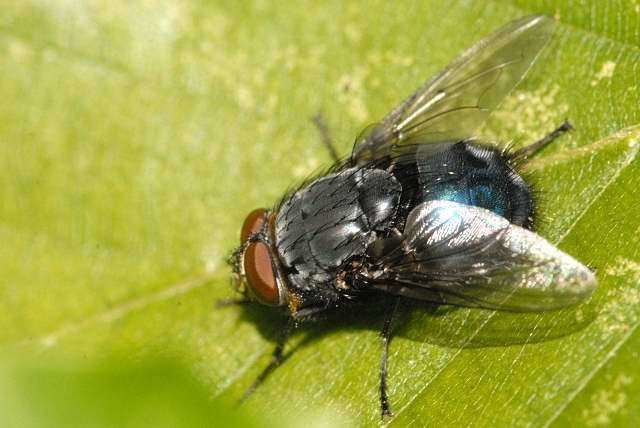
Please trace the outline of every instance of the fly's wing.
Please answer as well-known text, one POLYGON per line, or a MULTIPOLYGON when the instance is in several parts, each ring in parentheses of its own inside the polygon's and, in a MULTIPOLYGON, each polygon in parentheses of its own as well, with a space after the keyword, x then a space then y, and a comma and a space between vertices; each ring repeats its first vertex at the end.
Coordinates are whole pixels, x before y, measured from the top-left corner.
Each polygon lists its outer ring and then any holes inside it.
POLYGON ((592 293, 596 286, 596 278, 589 269, 535 233, 510 223, 505 219, 486 209, 445 201, 438 200, 422 203, 409 214, 401 241, 380 258, 380 266, 384 267, 372 282, 374 288, 398 295, 441 303, 519 311, 538 311, 554 309, 578 303, 592 293))
POLYGON ((514 21, 474 45, 442 71, 430 79, 412 95, 388 114, 381 123, 368 128, 356 141, 352 154, 352 163, 361 164, 391 154, 394 148, 407 144, 422 144, 431 142, 471 138, 475 131, 486 119, 489 114, 524 76, 554 31, 554 21, 546 16, 534 15, 514 21))

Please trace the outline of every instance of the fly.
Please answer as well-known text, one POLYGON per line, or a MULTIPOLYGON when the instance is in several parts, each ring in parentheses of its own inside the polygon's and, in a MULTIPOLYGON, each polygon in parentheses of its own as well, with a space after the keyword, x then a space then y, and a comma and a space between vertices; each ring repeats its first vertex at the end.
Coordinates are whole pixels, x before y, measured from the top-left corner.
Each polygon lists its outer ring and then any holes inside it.
POLYGON ((525 75, 553 33, 556 24, 549 18, 537 15, 516 20, 471 47, 387 115, 381 122, 366 129, 356 141, 349 157, 338 161, 323 123, 316 121, 336 161, 327 173, 303 184, 270 209, 256 209, 247 216, 241 229, 241 245, 230 258, 237 286, 248 300, 277 308, 288 318, 271 362, 245 394, 245 399, 282 360, 287 337, 300 321, 309 321, 326 312, 361 304, 377 296, 388 306, 382 333, 383 343, 380 377, 380 404, 383 417, 391 415, 386 384, 387 353, 392 329, 392 318, 401 297, 443 304, 513 311, 546 311, 577 304, 592 294, 598 282, 589 269, 533 232, 535 206, 530 187, 518 170, 533 155, 572 127, 566 121, 548 136, 520 150, 500 149, 472 138, 478 127, 525 75))

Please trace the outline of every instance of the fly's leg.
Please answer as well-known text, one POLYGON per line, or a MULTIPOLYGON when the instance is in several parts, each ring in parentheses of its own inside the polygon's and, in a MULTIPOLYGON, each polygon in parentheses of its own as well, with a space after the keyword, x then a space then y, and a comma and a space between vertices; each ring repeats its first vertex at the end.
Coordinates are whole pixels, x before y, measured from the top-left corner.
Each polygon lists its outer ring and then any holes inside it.
POLYGON ((264 381, 270 373, 282 363, 284 359, 284 349, 287 341, 296 323, 293 318, 289 318, 286 323, 279 336, 277 345, 273 352, 271 360, 267 366, 263 370, 245 392, 238 402, 239 405, 243 403, 264 381))
POLYGON ((545 147, 556 139, 567 132, 574 129, 568 120, 565 120, 562 124, 550 133, 541 139, 525 147, 518 150, 511 156, 515 159, 526 159, 534 155, 539 151, 545 147))
POLYGON ((220 299, 216 301, 216 307, 218 308, 222 308, 230 306, 240 306, 251 303, 251 300, 245 297, 242 298, 230 298, 220 299))
POLYGON ((388 350, 392 332, 392 324, 394 316, 399 304, 400 298, 396 297, 390 306, 386 314, 383 328, 381 334, 383 347, 382 352, 380 371, 380 397, 381 413, 382 419, 393 416, 388 399, 387 388, 387 372, 388 350))
POLYGON ((338 162, 340 159, 336 150, 328 128, 324 119, 321 113, 319 112, 311 119, 316 126, 321 136, 321 140, 329 152, 330 155, 334 162, 338 162))

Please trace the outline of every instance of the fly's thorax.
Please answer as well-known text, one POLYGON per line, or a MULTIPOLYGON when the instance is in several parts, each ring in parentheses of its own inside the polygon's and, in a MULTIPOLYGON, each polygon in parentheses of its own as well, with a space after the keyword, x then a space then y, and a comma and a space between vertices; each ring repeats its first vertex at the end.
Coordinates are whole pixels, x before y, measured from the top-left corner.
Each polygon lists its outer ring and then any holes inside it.
POLYGON ((345 291, 340 287, 339 274, 346 268, 364 257, 368 246, 390 227, 397 211, 402 187, 393 175, 383 169, 351 167, 320 177, 287 197, 281 203, 274 221, 275 247, 282 265, 290 292, 304 298, 302 305, 330 302, 339 298, 345 291))

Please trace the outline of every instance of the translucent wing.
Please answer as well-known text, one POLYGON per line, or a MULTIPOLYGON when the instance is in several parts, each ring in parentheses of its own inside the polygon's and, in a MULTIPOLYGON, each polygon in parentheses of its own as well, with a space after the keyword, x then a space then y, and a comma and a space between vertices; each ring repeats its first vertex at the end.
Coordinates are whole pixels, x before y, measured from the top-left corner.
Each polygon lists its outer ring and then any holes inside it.
POLYGON ((592 293, 596 286, 596 278, 589 269, 533 232, 511 224, 505 219, 485 209, 446 201, 429 201, 418 206, 409 214, 401 242, 380 258, 380 266, 385 268, 373 279, 373 287, 393 294, 442 303, 520 311, 536 311, 554 309, 578 303, 592 293))
POLYGON ((514 21, 474 45, 442 71, 426 82, 423 86, 386 116, 381 123, 367 129, 356 141, 352 154, 352 161, 358 164, 390 154, 394 148, 404 144, 426 143, 467 138, 473 136, 474 132, 486 119, 489 114, 524 76, 554 31, 554 21, 548 17, 536 15, 514 21))

